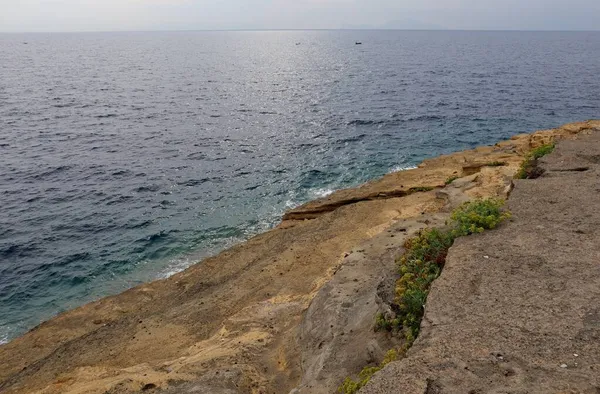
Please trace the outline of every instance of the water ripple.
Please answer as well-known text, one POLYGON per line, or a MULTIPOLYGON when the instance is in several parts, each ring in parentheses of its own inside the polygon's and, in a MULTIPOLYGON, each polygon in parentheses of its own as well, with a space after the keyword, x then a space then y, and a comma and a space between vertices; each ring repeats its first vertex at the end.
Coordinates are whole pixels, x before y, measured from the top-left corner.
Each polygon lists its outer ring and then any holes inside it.
POLYGON ((0 86, 0 296, 0 344, 55 314, 108 294, 114 294, 139 283, 173 274, 192 263, 274 225, 285 209, 397 169, 412 167, 424 158, 497 141, 518 133, 597 116, 600 108, 600 33, 324 31, 251 33, 218 32, 28 35, 26 47, 20 35, 0 35, 0 57, 5 68, 0 86), (358 51, 353 42, 364 42, 358 51))

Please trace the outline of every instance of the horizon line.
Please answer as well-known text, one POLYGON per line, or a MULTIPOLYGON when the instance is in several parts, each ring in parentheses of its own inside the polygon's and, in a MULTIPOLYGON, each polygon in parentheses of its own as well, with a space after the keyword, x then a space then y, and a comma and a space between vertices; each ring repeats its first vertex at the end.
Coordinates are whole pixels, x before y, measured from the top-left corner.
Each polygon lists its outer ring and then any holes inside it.
POLYGON ((567 29, 563 30, 541 29, 454 29, 447 28, 431 29, 376 28, 310 28, 306 29, 302 28, 272 28, 250 29, 239 28, 241 29, 167 29, 145 30, 99 30, 79 31, 75 30, 55 31, 0 31, 0 34, 73 34, 108 33, 166 33, 189 32, 261 32, 310 31, 420 31, 425 32, 429 31, 444 32, 600 32, 600 29, 583 29, 579 30, 567 29))

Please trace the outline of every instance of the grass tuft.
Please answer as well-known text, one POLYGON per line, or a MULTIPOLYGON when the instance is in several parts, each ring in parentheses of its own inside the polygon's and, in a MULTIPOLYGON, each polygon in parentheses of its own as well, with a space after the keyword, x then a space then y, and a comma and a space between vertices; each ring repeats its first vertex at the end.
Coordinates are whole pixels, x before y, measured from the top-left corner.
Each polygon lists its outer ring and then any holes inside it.
POLYGON ((343 384, 338 388, 338 392, 344 394, 353 394, 358 392, 362 387, 368 383, 373 375, 377 372, 384 368, 389 363, 398 359, 399 355, 398 351, 393 349, 388 351, 383 361, 378 366, 370 367, 366 367, 359 373, 358 377, 358 381, 354 381, 354 380, 348 377, 344 380, 343 384))
POLYGON ((533 158, 537 160, 538 159, 553 152, 555 148, 555 143, 550 143, 552 144, 546 144, 534 149, 530 152, 530 154, 533 158))
POLYGON ((541 169, 538 168, 537 164, 537 160, 546 155, 552 153, 555 148, 555 143, 543 145, 530 151, 526 156, 519 169, 519 170, 515 176, 516 179, 533 179, 539 177, 542 173, 541 169))

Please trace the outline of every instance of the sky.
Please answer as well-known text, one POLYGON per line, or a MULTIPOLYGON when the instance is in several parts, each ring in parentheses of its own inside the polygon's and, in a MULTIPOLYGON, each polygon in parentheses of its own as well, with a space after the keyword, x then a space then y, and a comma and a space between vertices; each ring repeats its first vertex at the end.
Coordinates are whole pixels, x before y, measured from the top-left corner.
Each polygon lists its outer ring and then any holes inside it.
POLYGON ((267 29, 324 29, 357 28, 444 29, 489 30, 600 30, 600 0, 0 0, 0 32, 32 32, 176 30, 267 29))

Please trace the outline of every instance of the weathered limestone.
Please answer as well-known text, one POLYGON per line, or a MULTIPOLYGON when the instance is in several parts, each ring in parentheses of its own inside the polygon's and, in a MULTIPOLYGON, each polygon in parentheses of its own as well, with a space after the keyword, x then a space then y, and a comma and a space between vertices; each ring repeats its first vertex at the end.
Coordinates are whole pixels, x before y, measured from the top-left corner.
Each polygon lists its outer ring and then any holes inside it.
POLYGON ((600 121, 577 123, 552 130, 519 136, 496 145, 426 160, 418 169, 389 175, 359 188, 345 190, 292 211, 278 227, 227 250, 168 279, 149 283, 62 314, 42 324, 20 338, 0 347, 0 393, 125 393, 167 390, 174 393, 285 393, 297 387, 302 393, 311 392, 310 374, 324 387, 334 387, 339 376, 359 372, 361 362, 378 358, 392 339, 375 336, 370 327, 368 315, 385 305, 382 292, 372 289, 390 279, 393 255, 399 251, 404 235, 392 237, 388 230, 394 231, 406 224, 408 233, 444 217, 450 206, 468 198, 506 195, 524 152, 553 138, 574 138, 600 127, 600 121), (352 338, 366 338, 356 347, 348 347, 340 332, 345 322, 356 325, 352 338), (342 320, 328 330, 317 322, 328 313, 342 320), (356 354, 353 364, 345 364, 344 371, 322 368, 318 360, 329 360, 335 368, 342 367, 342 360, 352 360, 356 354), (442 187, 449 176, 462 176, 448 187, 442 187), (502 160, 506 165, 495 167, 486 164, 502 160), (313 348, 322 341, 323 354, 313 348), (361 296, 348 302, 352 291, 361 296), (423 187, 436 187, 432 191, 421 192, 423 187), (349 283, 345 278, 356 278, 360 281, 349 283))
POLYGON ((393 393, 419 394, 434 393, 455 394, 462 393, 600 393, 600 129, 592 134, 570 141, 559 141, 555 152, 540 160, 540 165, 545 172, 538 180, 517 180, 508 205, 514 218, 496 230, 461 239, 451 248, 442 276, 434 283, 428 299, 421 334, 405 359, 390 364, 376 375, 360 393, 370 394, 393 393))

